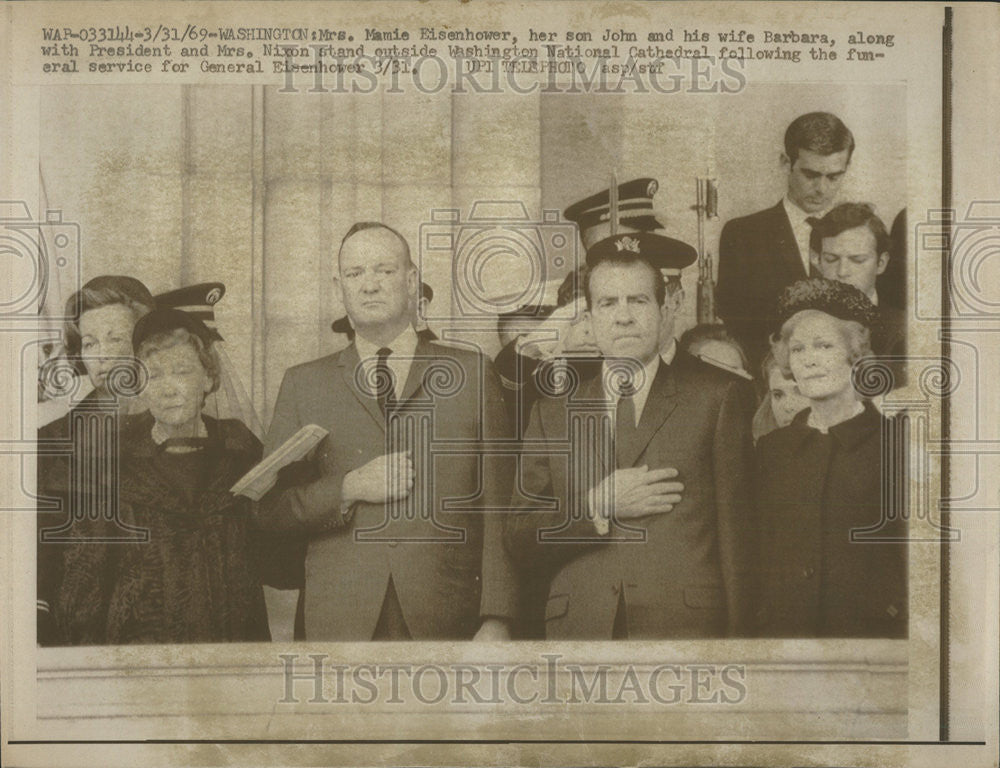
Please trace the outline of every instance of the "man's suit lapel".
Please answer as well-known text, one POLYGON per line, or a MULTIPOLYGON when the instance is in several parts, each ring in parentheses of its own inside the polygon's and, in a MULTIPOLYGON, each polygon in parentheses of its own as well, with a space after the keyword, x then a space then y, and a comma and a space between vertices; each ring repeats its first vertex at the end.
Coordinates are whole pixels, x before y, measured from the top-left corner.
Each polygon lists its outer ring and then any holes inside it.
POLYGON ((341 376, 346 387, 357 399, 382 430, 386 430, 385 420, 376 398, 360 387, 364 382, 364 377, 360 369, 360 359, 356 345, 353 343, 343 350, 339 358, 339 364, 341 376))
POLYGON ((775 242, 775 248, 789 273, 797 275, 797 279, 804 279, 808 277, 803 266, 797 242, 782 200, 777 205, 772 209, 776 237, 775 242))
POLYGON ((403 402, 411 398, 422 385, 425 373, 435 357, 435 351, 431 344, 422 338, 419 338, 409 370, 399 401, 403 402))
POLYGON ((677 406, 677 389, 675 379, 670 367, 661 361, 658 367, 638 425, 629 444, 615 447, 620 454, 620 466, 629 467, 634 466, 652 438, 677 406))
POLYGON ((609 412, 613 416, 614 404, 610 402, 603 386, 603 368, 599 367, 597 374, 583 383, 577 394, 568 399, 566 412, 559 411, 558 422, 546 425, 551 434, 559 434, 561 430, 567 430, 567 438, 572 435, 571 415, 575 403, 581 415, 585 413, 599 419, 604 414, 603 427, 608 432, 603 436, 607 439, 602 441, 596 429, 584 429, 581 438, 586 442, 582 445, 575 445, 573 450, 582 451, 587 455, 595 457, 600 464, 600 477, 605 477, 616 470, 615 457, 613 418, 608 417, 609 412), (591 439, 595 440, 593 445, 587 444, 591 439))
MULTIPOLYGON (((364 381, 364 377, 358 370, 360 359, 356 345, 352 344, 344 349, 340 357, 341 375, 346 386, 383 430, 386 426, 384 417, 376 399, 360 386, 364 381)), ((425 372, 435 357, 435 351, 427 341, 419 339, 399 401, 403 402, 411 398, 422 385, 425 372)))

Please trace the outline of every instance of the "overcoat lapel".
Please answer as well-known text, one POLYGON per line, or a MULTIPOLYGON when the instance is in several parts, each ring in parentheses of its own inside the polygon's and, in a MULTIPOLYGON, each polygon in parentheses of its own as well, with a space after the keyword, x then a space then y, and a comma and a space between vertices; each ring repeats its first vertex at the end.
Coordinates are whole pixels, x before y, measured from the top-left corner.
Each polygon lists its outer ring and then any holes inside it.
POLYGON ((636 463, 651 440, 677 406, 677 390, 675 378, 669 366, 661 361, 658 367, 638 425, 631 440, 625 446, 616 446, 616 451, 621 452, 620 467, 631 467, 636 463))
MULTIPOLYGON (((386 426, 385 419, 378 404, 377 398, 362 388, 364 377, 358 370, 360 359, 356 345, 352 344, 341 353, 339 362, 343 381, 347 387, 381 428, 385 430, 386 426)), ((411 398, 422 386, 425 373, 436 356, 434 348, 421 338, 416 347, 413 359, 398 402, 402 402, 411 398)))
POLYGON ((409 400, 422 387, 425 373, 434 360, 440 357, 448 357, 438 353, 432 345, 422 338, 419 338, 410 367, 399 401, 403 402, 409 400))
POLYGON ((360 403, 383 431, 386 427, 385 420, 376 398, 368 391, 362 388, 364 377, 359 367, 360 359, 356 345, 352 343, 344 349, 339 358, 340 373, 345 386, 360 403))

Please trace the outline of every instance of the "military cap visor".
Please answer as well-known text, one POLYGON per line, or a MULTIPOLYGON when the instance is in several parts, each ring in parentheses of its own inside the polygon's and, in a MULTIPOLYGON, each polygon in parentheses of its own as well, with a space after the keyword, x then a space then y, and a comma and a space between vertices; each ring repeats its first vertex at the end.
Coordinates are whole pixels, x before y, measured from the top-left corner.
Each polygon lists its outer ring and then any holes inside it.
MULTIPOLYGON (((658 188, 658 182, 651 178, 640 178, 618 185, 618 203, 619 221, 639 230, 662 228, 653 211, 652 198, 658 188)), ((602 222, 609 222, 611 217, 610 196, 610 188, 590 196, 568 207, 563 214, 567 220, 577 223, 582 231, 602 222)))
POLYGON ((588 249, 586 259, 587 265, 591 267, 608 258, 642 258, 661 270, 668 273, 680 274, 682 269, 694 263, 697 258, 697 251, 689 244, 655 232, 630 232, 619 234, 603 239, 588 249))

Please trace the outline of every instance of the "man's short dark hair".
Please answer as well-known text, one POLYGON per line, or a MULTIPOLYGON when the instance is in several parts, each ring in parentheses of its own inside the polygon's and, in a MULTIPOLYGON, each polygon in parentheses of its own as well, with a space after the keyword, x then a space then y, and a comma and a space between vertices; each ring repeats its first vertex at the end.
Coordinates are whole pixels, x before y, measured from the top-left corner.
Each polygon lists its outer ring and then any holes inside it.
POLYGON ((674 295, 681 287, 680 276, 671 276, 665 280, 659 268, 647 258, 624 255, 620 256, 609 257, 588 268, 584 274, 583 288, 588 310, 592 309, 591 283, 594 272, 601 266, 606 264, 627 266, 636 263, 641 263, 647 266, 654 275, 654 293, 658 306, 662 307, 665 303, 667 294, 674 295))
POLYGON ((342 239, 338 253, 338 264, 339 262, 339 254, 347 240, 356 234, 365 230, 380 229, 386 230, 394 234, 403 246, 406 256, 406 260, 411 266, 415 266, 412 262, 410 255, 410 249, 408 243, 401 233, 392 227, 381 222, 369 221, 364 221, 353 224, 342 239))
POLYGON ((853 153, 855 145, 852 133, 838 117, 828 112, 812 112, 800 116, 789 125, 785 133, 784 142, 785 154, 793 165, 801 149, 825 156, 847 150, 848 163, 853 153))
POLYGON ((891 241, 884 224, 874 212, 873 206, 867 203, 843 203, 833 208, 814 225, 810 237, 810 249, 817 253, 822 253, 822 239, 835 237, 847 230, 865 226, 871 231, 875 239, 876 255, 890 252, 891 241))

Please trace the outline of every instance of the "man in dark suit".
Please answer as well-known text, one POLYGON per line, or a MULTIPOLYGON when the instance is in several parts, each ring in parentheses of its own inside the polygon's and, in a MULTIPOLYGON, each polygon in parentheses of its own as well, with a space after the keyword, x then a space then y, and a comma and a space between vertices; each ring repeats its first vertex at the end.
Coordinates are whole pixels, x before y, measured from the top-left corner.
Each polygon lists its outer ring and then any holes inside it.
POLYGON ((717 297, 719 312, 731 334, 739 340, 748 356, 751 370, 757 370, 767 348, 767 327, 777 297, 787 285, 809 276, 810 266, 809 242, 812 219, 821 217, 833 204, 851 160, 855 144, 851 131, 834 115, 822 111, 799 116, 787 127, 780 164, 788 179, 785 197, 771 208, 728 221, 724 226, 720 237, 717 297))
POLYGON ((525 438, 520 480, 505 527, 505 542, 513 558, 528 565, 545 559, 555 567, 545 612, 546 637, 564 639, 649 639, 735 635, 746 632, 751 609, 748 554, 752 552, 751 477, 752 451, 750 429, 752 394, 746 380, 679 352, 675 341, 661 351, 661 339, 672 338, 674 317, 684 298, 678 274, 693 259, 686 250, 680 262, 662 237, 652 232, 614 234, 588 251, 589 274, 585 293, 594 339, 605 358, 601 373, 561 396, 538 399, 525 438))
POLYGON ((510 436, 502 390, 489 362, 475 351, 440 346, 418 338, 410 319, 418 281, 405 239, 383 224, 357 224, 344 236, 339 255, 339 287, 356 336, 352 344, 339 352, 286 371, 264 447, 269 454, 306 424, 316 424, 330 431, 292 481, 282 483, 261 501, 259 514, 262 526, 277 530, 298 530, 306 537, 304 618, 306 640, 504 639, 516 608, 516 595, 502 544, 498 510, 509 491, 510 477, 502 462, 483 455, 482 443, 510 436), (431 440, 448 442, 447 455, 436 455, 431 440))

